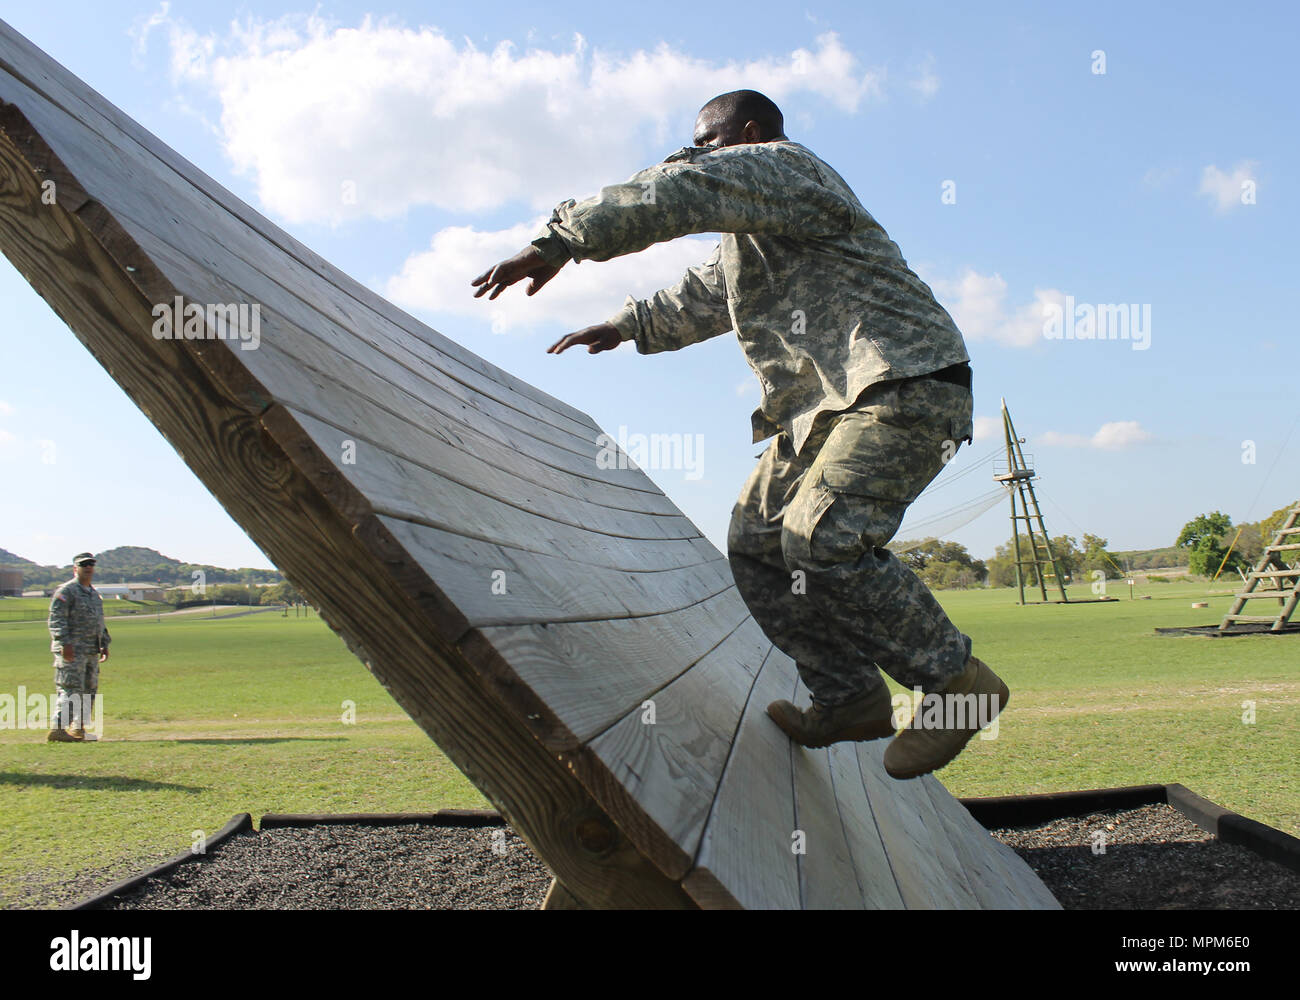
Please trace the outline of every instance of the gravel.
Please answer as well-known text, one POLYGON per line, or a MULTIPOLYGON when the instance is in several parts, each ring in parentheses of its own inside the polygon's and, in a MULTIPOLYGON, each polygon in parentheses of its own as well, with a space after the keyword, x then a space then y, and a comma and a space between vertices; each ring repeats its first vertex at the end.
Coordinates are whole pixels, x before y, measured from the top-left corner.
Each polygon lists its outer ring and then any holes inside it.
MULTIPOLYGON (((147 883, 109 905, 114 909, 537 909, 550 884, 551 874, 509 827, 324 824, 238 834, 212 850, 207 857, 147 883)), ((1067 909, 1300 909, 1300 876, 1237 845, 1222 844, 1170 806, 1161 804, 1055 820, 1033 826, 989 831, 1022 856, 1067 909), (1094 832, 1105 831, 1105 853, 1093 853, 1094 832)), ((119 872, 87 885, 88 874, 51 888, 16 902, 18 906, 60 905, 123 877, 119 872)))
POLYGON ((1300 875, 1239 845, 1222 843, 1167 804, 1155 804, 1133 809, 1101 812, 1055 820, 1035 826, 989 831, 1013 849, 1034 869, 1065 909, 1234 909, 1300 909, 1300 875), (1094 853, 1092 845, 1098 831, 1104 832, 1104 853, 1094 853))
POLYGON ((330 824, 307 827, 278 827, 259 833, 241 833, 217 846, 204 861, 186 864, 118 900, 112 909, 538 909, 545 897, 552 876, 515 833, 505 827, 448 827, 414 824, 381 827, 349 824, 330 824))

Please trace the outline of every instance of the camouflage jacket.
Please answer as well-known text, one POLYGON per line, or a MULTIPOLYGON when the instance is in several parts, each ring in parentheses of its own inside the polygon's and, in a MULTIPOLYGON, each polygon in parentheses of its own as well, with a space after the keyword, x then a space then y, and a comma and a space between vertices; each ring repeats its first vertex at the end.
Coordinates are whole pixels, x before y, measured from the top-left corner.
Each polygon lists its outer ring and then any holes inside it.
POLYGON ((587 200, 562 202, 533 243, 548 262, 606 260, 690 233, 721 232, 721 241, 708 261, 688 269, 681 282, 642 301, 629 296, 623 309, 608 320, 643 354, 675 350, 733 330, 762 387, 762 400, 752 419, 755 443, 784 429, 798 452, 820 415, 845 411, 872 382, 927 374, 969 360, 961 333, 929 288, 908 266, 897 247, 834 170, 800 143, 778 140, 718 148, 686 147, 587 200))
POLYGON ((48 626, 52 639, 51 650, 59 654, 65 645, 72 643, 76 655, 86 656, 107 650, 111 639, 104 620, 102 599, 93 586, 84 586, 74 578, 58 588, 52 598, 48 621, 48 626))

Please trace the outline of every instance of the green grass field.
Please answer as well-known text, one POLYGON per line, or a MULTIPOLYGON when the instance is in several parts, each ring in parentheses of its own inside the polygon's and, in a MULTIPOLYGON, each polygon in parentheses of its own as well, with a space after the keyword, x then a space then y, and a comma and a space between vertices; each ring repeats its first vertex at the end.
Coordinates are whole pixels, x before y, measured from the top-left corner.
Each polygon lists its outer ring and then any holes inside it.
MULTIPOLYGON (((0 599, 0 623, 20 621, 47 621, 51 599, 38 597, 36 598, 8 598, 0 599)), ((103 601, 106 618, 125 615, 164 613, 174 610, 171 606, 163 602, 120 600, 115 598, 103 601)))
MULTIPOLYGON (((118 621, 114 626, 113 656, 102 666, 103 742, 81 745, 45 743, 45 730, 0 728, 0 906, 63 903, 53 887, 79 873, 102 873, 105 883, 188 847, 197 829, 211 835, 235 813, 413 811, 488 805, 319 619, 265 613, 215 620, 202 616, 118 621), (343 723, 344 701, 355 702, 355 724, 343 723)), ((973 637, 975 652, 1007 679, 1013 694, 995 740, 977 740, 939 776, 955 795, 1000 795, 1178 781, 1217 803, 1300 836, 1300 637, 1216 639, 1158 637, 1153 626, 1216 623, 1225 611, 1230 588, 1222 583, 1211 597, 1204 582, 1147 585, 1151 600, 1127 600, 1127 588, 1111 587, 1117 604, 1017 607, 1009 590, 939 593, 956 625, 973 637), (1244 723, 1243 702, 1254 703, 1255 722, 1244 723), (1209 599, 1210 608, 1192 610, 1191 601, 1209 599)), ((0 695, 53 691, 48 635, 42 623, 0 624, 0 695)))

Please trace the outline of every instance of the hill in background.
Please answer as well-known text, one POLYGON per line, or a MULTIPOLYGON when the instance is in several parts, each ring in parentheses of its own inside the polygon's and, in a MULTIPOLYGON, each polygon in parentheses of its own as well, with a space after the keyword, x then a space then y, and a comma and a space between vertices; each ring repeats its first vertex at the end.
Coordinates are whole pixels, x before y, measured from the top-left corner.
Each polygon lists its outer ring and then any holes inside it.
MULTIPOLYGON (((232 569, 205 564, 190 564, 165 555, 151 548, 135 546, 120 546, 96 553, 97 562, 96 583, 147 582, 157 583, 164 587, 189 586, 196 580, 195 573, 201 571, 207 584, 237 583, 249 585, 282 583, 284 578, 276 570, 245 568, 232 569)), ((44 588, 60 584, 73 577, 72 565, 40 565, 0 547, 0 567, 22 569, 24 589, 44 588)))

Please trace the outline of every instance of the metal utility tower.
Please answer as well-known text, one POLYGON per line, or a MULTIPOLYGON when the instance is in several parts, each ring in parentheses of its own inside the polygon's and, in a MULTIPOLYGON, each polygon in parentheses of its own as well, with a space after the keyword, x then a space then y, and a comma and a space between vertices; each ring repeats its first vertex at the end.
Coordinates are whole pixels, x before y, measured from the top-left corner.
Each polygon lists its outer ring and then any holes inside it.
POLYGON ((1024 441, 1016 436, 1004 397, 1001 402, 1007 453, 1005 470, 1000 471, 995 467, 994 480, 1006 486, 1011 502, 1011 522, 1019 603, 1026 604, 1024 566, 1033 566, 1042 598, 1041 603, 1052 602, 1048 596, 1047 583, 1049 576, 1060 593, 1060 603, 1069 603, 1034 490, 1033 483, 1035 476, 1031 456, 1027 459, 1021 448, 1024 441), (1030 558, 1025 558, 1022 552, 1019 524, 1022 520, 1029 539, 1030 558))

